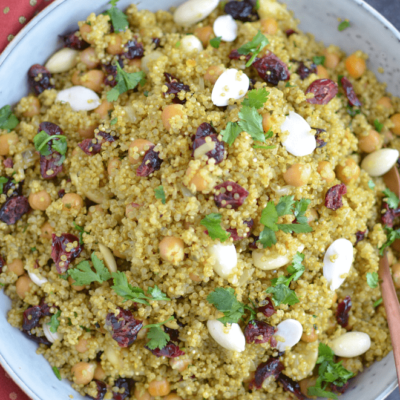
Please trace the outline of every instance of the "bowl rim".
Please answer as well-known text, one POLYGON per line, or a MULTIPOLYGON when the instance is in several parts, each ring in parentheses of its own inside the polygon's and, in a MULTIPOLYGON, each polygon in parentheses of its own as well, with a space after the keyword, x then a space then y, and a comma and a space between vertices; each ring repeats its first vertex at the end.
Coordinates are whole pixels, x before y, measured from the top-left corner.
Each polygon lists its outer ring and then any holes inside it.
MULTIPOLYGON (((0 68, 8 56, 17 48, 20 41, 27 35, 28 35, 32 28, 51 13, 55 9, 69 0, 55 0, 44 8, 44 9, 31 19, 28 24, 24 26, 6 47, 0 55, 0 68)), ((31 399, 38 399, 39 397, 29 388, 18 374, 0 353, 0 364, 8 375, 9 375, 17 386, 31 399)), ((374 8, 363 0, 350 0, 362 7, 381 23, 386 28, 400 41, 400 32, 391 22, 374 8)), ((384 400, 386 398, 395 390, 399 384, 396 379, 381 395, 380 400, 384 400)), ((284 3, 285 3, 285 0, 277 0, 284 3)))

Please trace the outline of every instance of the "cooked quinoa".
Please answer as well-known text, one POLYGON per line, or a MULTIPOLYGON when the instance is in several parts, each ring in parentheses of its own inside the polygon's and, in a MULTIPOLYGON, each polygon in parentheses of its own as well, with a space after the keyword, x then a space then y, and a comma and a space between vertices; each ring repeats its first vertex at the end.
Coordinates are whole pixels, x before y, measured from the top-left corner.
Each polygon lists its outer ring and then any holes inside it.
MULTIPOLYGON (((108 14, 91 14, 65 42, 67 47, 78 49, 67 71, 46 76, 46 70, 40 68, 31 82, 46 85, 21 100, 12 110, 19 122, 12 130, 0 129, 0 180, 3 184, 0 197, 0 254, 3 258, 0 281, 12 303, 7 319, 14 328, 24 330, 24 311, 28 322, 35 318, 30 312, 35 305, 40 317, 29 331, 30 338, 41 342, 37 351, 80 393, 96 399, 222 399, 283 400, 301 397, 318 377, 317 355, 321 343, 329 346, 348 331, 368 334, 371 343, 360 356, 334 358, 355 375, 392 351, 384 306, 376 304, 381 297, 379 285, 368 282, 378 272, 379 250, 384 244, 390 221, 381 220, 385 185, 381 176, 372 178, 359 164, 369 154, 383 147, 400 150, 400 103, 364 64, 369 56, 359 51, 349 56, 333 44, 327 47, 299 29, 295 17, 275 0, 260 0, 259 19, 253 9, 248 23, 237 20, 237 38, 230 42, 214 40, 213 25, 217 17, 228 14, 222 3, 200 21, 185 27, 174 22, 173 12, 138 10, 134 4, 125 11, 130 27, 115 33, 108 14), (208 297, 219 288, 232 288, 238 301, 255 310, 251 317, 247 308, 237 319, 241 338, 250 319, 263 322, 274 333, 280 323, 291 318, 301 325, 301 340, 279 352, 275 346, 287 339, 278 333, 262 343, 246 340, 244 351, 226 349, 210 335, 208 322, 225 316, 208 297), (251 91, 269 93, 260 106, 252 109, 267 138, 257 142, 251 132, 240 129, 230 146, 224 133, 242 119, 245 95, 229 99, 226 106, 216 106, 212 99, 213 86, 226 67, 241 71, 236 79, 251 78, 251 91), (292 195, 291 202, 308 201, 302 225, 313 229, 304 233, 274 232, 277 243, 263 247, 263 210, 280 202, 292 195), (260 31, 270 42, 256 55, 259 59, 272 53, 287 67, 290 78, 278 80, 277 85, 263 81, 254 66, 246 67, 246 54, 233 57, 231 52, 252 41, 260 31), (317 148, 305 156, 294 156, 283 144, 290 134, 280 128, 295 113, 304 119, 317 139, 317 148), (354 257, 350 269, 336 278, 345 281, 332 291, 323 267, 340 257, 339 253, 323 261, 328 248, 338 239, 350 240, 354 257), (362 105, 351 107, 341 84, 336 95, 326 104, 313 104, 309 86, 320 79, 330 79, 333 88, 342 77, 346 77, 362 105), (55 101, 60 92, 74 86, 86 87, 100 96, 96 109, 75 111, 69 102, 55 101), (287 286, 299 302, 276 302, 273 278, 288 276, 287 268, 300 254, 305 271, 287 286), (177 356, 164 356, 145 347, 151 338, 144 325, 166 322, 154 329, 168 333, 177 356), (39 153, 35 137, 47 126, 66 137, 65 161, 48 141, 49 154, 39 153), (114 274, 85 285, 75 285, 72 271, 83 265, 88 269, 98 266, 114 274), (261 388, 254 388, 255 373, 260 364, 273 360, 283 368, 277 375, 265 380, 261 388), (125 72, 138 78, 135 89, 120 90, 113 102, 106 99, 120 77, 115 62, 125 72), (124 274, 131 288, 142 288, 145 302, 116 292, 116 274, 124 274), (345 184, 342 206, 326 207, 329 188, 345 184), (219 195, 232 191, 233 182, 249 193, 232 197, 242 205, 216 200, 219 195), (347 323, 340 324, 337 310, 349 296, 352 301, 347 323), (213 241, 213 230, 203 222, 212 216, 218 219, 219 234, 213 241), (218 256, 229 265, 233 253, 237 260, 226 273, 218 269, 218 256), (129 320, 138 332, 123 333, 115 326, 129 320), (284 377, 300 383, 293 392, 284 390, 284 377), (197 36, 205 49, 188 51, 185 42, 198 43, 197 36), (259 268, 280 257, 285 260, 279 267, 259 268), (196 133, 200 125, 215 133, 201 138, 196 133), (275 312, 267 318, 260 308, 267 305, 275 312), (23 204, 6 207, 9 200, 18 197, 23 204), (127 49, 131 44, 137 53, 127 57, 127 49), (170 91, 171 83, 178 84, 179 92, 170 91), (118 319, 126 309, 128 320, 118 319), (65 236, 69 244, 60 252, 65 236), (197 154, 193 143, 201 140, 197 154), (10 221, 24 206, 26 211, 10 221)), ((279 224, 300 225, 292 211, 275 218, 279 224)), ((220 333, 228 335, 234 324, 230 320, 220 333)), ((390 263, 397 265, 394 253, 389 249, 390 263)), ((389 204, 387 218, 395 207, 389 204)))

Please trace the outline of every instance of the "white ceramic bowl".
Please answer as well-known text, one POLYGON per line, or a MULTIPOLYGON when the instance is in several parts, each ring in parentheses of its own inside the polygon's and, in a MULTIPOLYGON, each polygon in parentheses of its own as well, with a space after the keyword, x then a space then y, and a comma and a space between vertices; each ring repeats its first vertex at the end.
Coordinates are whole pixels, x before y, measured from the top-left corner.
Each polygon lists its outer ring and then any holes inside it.
MULTIPOLYGON (((336 44, 349 53, 359 49, 369 54, 368 67, 378 74, 379 79, 388 83, 389 91, 396 95, 400 95, 399 67, 400 63, 400 34, 386 19, 361 0, 285 0, 289 8, 293 10, 301 21, 300 28, 312 33, 326 44, 336 44), (338 32, 338 18, 348 18, 351 22, 351 28, 338 32), (378 67, 383 67, 384 74, 378 73, 378 67)), ((58 36, 77 28, 77 21, 86 19, 87 15, 92 12, 98 13, 105 10, 109 0, 56 0, 30 22, 16 37, 0 56, 0 107, 6 104, 15 104, 20 98, 28 93, 27 72, 31 65, 37 63, 43 64, 53 52, 62 46, 58 36)), ((37 345, 23 336, 21 332, 7 323, 6 314, 10 307, 10 300, 1 291, 0 296, 0 362, 8 373, 33 400, 83 400, 82 396, 75 392, 67 381, 58 381, 46 360, 41 356, 35 354, 37 345)), ((397 385, 393 356, 391 352, 386 358, 370 367, 352 381, 352 386, 340 400, 383 400, 394 390, 397 385)), ((136 0, 119 0, 119 7, 125 8, 131 3, 139 3, 139 8, 146 8, 153 11, 179 5, 183 0, 147 0, 140 2, 136 0)))

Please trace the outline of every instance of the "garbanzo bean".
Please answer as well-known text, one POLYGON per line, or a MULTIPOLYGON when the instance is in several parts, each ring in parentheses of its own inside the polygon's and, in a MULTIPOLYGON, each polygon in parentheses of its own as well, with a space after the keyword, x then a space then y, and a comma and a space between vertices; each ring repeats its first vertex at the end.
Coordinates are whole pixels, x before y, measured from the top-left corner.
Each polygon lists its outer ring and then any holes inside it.
POLYGON ((87 127, 77 129, 79 134, 82 138, 93 138, 94 136, 94 130, 95 130, 97 126, 96 124, 93 124, 87 127))
POLYGON ((310 208, 306 213, 308 223, 312 222, 318 219, 319 216, 317 211, 313 208, 310 208))
POLYGON ((400 263, 395 263, 397 264, 392 265, 392 276, 395 288, 398 289, 400 289, 400 263))
POLYGON ((41 105, 39 100, 37 97, 33 96, 29 96, 27 99, 28 103, 28 108, 23 112, 23 116, 26 117, 32 117, 36 115, 40 114, 40 109, 41 105))
POLYGON ((134 394, 134 398, 137 400, 152 400, 153 398, 149 393, 148 391, 144 389, 140 389, 136 387, 135 386, 134 394))
POLYGON ((41 238, 50 240, 52 239, 52 235, 55 231, 54 229, 49 222, 46 222, 42 225, 41 230, 41 238))
POLYGON ((302 164, 298 163, 293 165, 287 169, 283 176, 284 179, 287 184, 297 187, 301 187, 308 183, 311 175, 311 166, 308 164, 302 164))
POLYGON ((0 138, 0 156, 5 156, 9 155, 10 149, 10 145, 15 145, 18 141, 18 136, 14 133, 7 133, 9 134, 1 135, 0 138))
POLYGON ((67 193, 62 197, 61 201, 63 204, 63 209, 66 210, 75 210, 79 211, 83 206, 83 200, 81 196, 75 193, 67 193))
POLYGON ((329 78, 329 74, 327 70, 324 66, 320 65, 318 65, 317 68, 317 74, 319 78, 323 79, 327 79, 329 78))
POLYGON ((275 35, 278 30, 278 25, 277 21, 273 18, 269 18, 265 19, 261 19, 260 24, 261 22, 261 31, 265 34, 275 35))
POLYGON ((166 130, 170 130, 171 128, 171 119, 179 119, 185 114, 183 106, 179 104, 172 104, 167 106, 166 106, 162 112, 162 121, 164 126, 166 130))
POLYGON ((207 189, 208 185, 207 181, 203 175, 202 170, 198 170, 193 176, 193 172, 190 166, 187 170, 186 175, 188 176, 192 176, 192 177, 189 183, 189 188, 191 187, 190 186, 194 185, 197 191, 202 191, 207 189))
POLYGON ((18 296, 22 299, 24 299, 26 295, 29 291, 33 284, 33 283, 29 276, 27 275, 22 275, 24 276, 20 276, 16 282, 16 292, 18 296))
POLYGON ((195 29, 194 33, 197 37, 202 43, 204 47, 207 47, 208 44, 213 35, 213 28, 210 26, 207 26, 203 27, 199 27, 195 29))
POLYGON ((165 379, 161 379, 163 380, 155 380, 149 383, 149 387, 148 390, 150 395, 153 396, 165 396, 169 394, 171 390, 169 382, 165 379))
POLYGON ((192 360, 188 358, 180 359, 182 358, 171 358, 169 362, 172 369, 182 372, 187 369, 190 364, 191 364, 192 360))
POLYGON ((327 68, 334 69, 336 68, 340 61, 340 58, 338 54, 329 52, 326 49, 324 53, 325 57, 324 66, 327 68))
POLYGON ((304 331, 301 337, 301 340, 308 343, 315 342, 317 339, 318 341, 318 335, 313 326, 312 329, 310 333, 308 334, 307 335, 304 331))
POLYGON ((91 26, 87 24, 83 24, 79 29, 80 32, 83 39, 88 43, 93 44, 94 41, 90 39, 89 40, 88 34, 91 33, 92 29, 92 27, 91 26))
POLYGON ((86 65, 88 69, 92 69, 97 67, 99 65, 100 61, 98 58, 94 48, 92 47, 88 47, 87 49, 83 50, 80 54, 80 61, 86 65))
POLYGON ((367 153, 370 153, 377 150, 381 148, 382 144, 382 141, 380 136, 378 132, 374 130, 370 130, 368 135, 366 136, 360 136, 358 145, 360 150, 367 153))
POLYGON ((135 139, 129 144, 128 153, 128 159, 130 163, 135 165, 136 164, 141 163, 146 152, 153 146, 154 146, 154 143, 144 139, 135 139))
POLYGON ((270 130, 271 126, 271 116, 268 112, 264 114, 262 120, 262 124, 264 132, 266 133, 270 130))
MULTIPOLYGON (((391 116, 390 119, 394 126, 391 128, 391 132, 395 134, 396 135, 400 135, 400 113, 398 113, 391 116)), ((1 147, 0 150, 0 154, 2 154, 1 151, 1 147)), ((1 142, 0 143, 0 148, 1 146, 1 142)), ((1 140, 1 137, 0 139, 1 140)))
POLYGON ((360 168, 355 161, 351 158, 347 158, 347 159, 343 161, 337 166, 336 171, 337 176, 344 184, 348 185, 353 183, 356 181, 360 174, 360 168))
POLYGON ((202 280, 200 276, 198 275, 193 273, 189 273, 189 277, 192 281, 197 282, 201 282, 202 280))
POLYGON ((100 363, 97 363, 96 370, 95 368, 94 375, 94 379, 100 380, 104 380, 106 378, 106 374, 100 363))
POLYGON ((175 265, 179 264, 184 258, 184 244, 183 240, 177 237, 165 237, 159 244, 160 256, 165 260, 175 265))
POLYGON ((96 368, 96 363, 79 362, 73 366, 71 370, 71 374, 73 375, 73 381, 77 384, 82 385, 86 385, 92 381, 94 377, 94 372, 96 368))
POLYGON ((320 161, 318 164, 317 171, 320 175, 323 180, 324 180, 328 183, 332 182, 335 178, 335 173, 329 161, 320 161))
POLYGON ((377 103, 377 104, 382 106, 387 109, 391 109, 392 107, 392 103, 390 98, 386 96, 384 96, 378 100, 377 103))
POLYGON ((101 92, 103 85, 105 75, 103 71, 95 69, 92 69, 85 73, 81 73, 76 70, 71 79, 74 85, 81 85, 92 90, 96 92, 101 92))
POLYGON ((308 397, 308 388, 314 386, 315 386, 317 379, 316 377, 309 377, 311 378, 306 378, 300 381, 299 383, 301 392, 306 396, 308 397))
POLYGON ((366 63, 364 59, 354 54, 352 54, 346 59, 345 64, 347 70, 350 75, 354 78, 358 78, 362 76, 366 69, 366 63))
POLYGON ((28 198, 29 203, 32 209, 35 210, 45 211, 51 203, 51 198, 47 191, 43 190, 35 193, 31 193, 28 198))
POLYGON ((85 289, 85 286, 82 286, 74 285, 75 280, 70 276, 68 278, 68 282, 70 283, 72 288, 76 291, 81 291, 85 289))
POLYGON ((13 261, 8 264, 7 265, 8 270, 15 273, 16 275, 21 276, 24 274, 24 265, 22 260, 20 259, 14 259, 13 261))
POLYGON ((109 176, 115 176, 118 172, 119 169, 121 165, 121 160, 118 158, 113 158, 108 161, 107 170, 109 176))
POLYGON ((94 110, 94 113, 98 114, 102 119, 104 119, 109 116, 109 111, 110 111, 114 108, 113 104, 107 101, 108 100, 103 100, 101 104, 94 110))
POLYGON ((113 34, 108 35, 109 42, 107 47, 107 51, 108 53, 113 55, 122 54, 125 50, 123 46, 122 45, 122 39, 121 35, 116 33, 111 33, 113 34))
POLYGON ((204 76, 204 80, 205 80, 211 83, 211 84, 215 84, 215 83, 219 77, 225 70, 226 68, 222 65, 211 65, 207 70, 204 76))
POLYGON ((76 343, 75 348, 79 353, 83 353, 87 351, 89 347, 88 348, 89 341, 90 340, 86 339, 82 336, 79 340, 77 344, 76 343))

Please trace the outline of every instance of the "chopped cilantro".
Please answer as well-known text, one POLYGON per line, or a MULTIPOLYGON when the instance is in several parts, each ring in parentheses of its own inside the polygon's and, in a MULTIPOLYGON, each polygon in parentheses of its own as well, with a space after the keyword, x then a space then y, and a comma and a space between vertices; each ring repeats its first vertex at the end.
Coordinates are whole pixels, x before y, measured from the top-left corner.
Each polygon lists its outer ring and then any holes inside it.
POLYGON ((257 56, 269 43, 268 39, 260 32, 262 31, 258 31, 258 32, 251 41, 245 44, 238 49, 238 53, 242 55, 247 55, 251 53, 252 53, 252 56, 246 64, 246 68, 247 67, 251 66, 257 56))
POLYGON ((37 251, 36 247, 32 247, 31 250, 31 252, 33 252, 37 251))
POLYGON ((160 349, 164 348, 170 340, 169 334, 164 331, 161 327, 164 324, 174 319, 174 317, 172 316, 166 320, 160 323, 146 325, 147 333, 147 338, 151 340, 149 340, 146 345, 149 349, 153 350, 157 348, 160 349))
POLYGON ((85 231, 83 227, 78 225, 74 222, 73 221, 73 225, 75 229, 79 231, 79 243, 82 244, 83 244, 83 233, 90 234, 90 233, 85 231))
POLYGON ((375 119, 374 121, 374 125, 377 132, 381 133, 381 132, 383 128, 384 124, 379 122, 378 119, 375 119))
POLYGON ((342 87, 342 82, 341 81, 344 76, 345 75, 338 75, 338 86, 341 87, 342 87))
POLYGON ((79 263, 76 267, 69 270, 69 275, 75 281, 74 284, 78 286, 83 286, 91 284, 93 282, 97 282, 102 283, 110 279, 111 275, 109 271, 105 266, 102 260, 99 259, 93 251, 91 258, 95 272, 91 268, 89 261, 86 260, 79 263))
POLYGON ((147 91, 144 91, 144 96, 147 97, 149 96, 149 91, 145 90, 147 91))
POLYGON ((8 182, 8 178, 4 177, 0 177, 0 194, 4 193, 3 192, 3 185, 8 182))
POLYGON ((206 227, 208 234, 211 238, 213 240, 218 239, 222 242, 224 242, 230 237, 230 233, 226 232, 221 226, 222 215, 217 213, 211 213, 201 220, 200 224, 206 227))
POLYGON ((240 119, 238 123, 241 129, 246 132, 256 141, 265 142, 264 129, 263 131, 262 120, 263 118, 257 111, 254 107, 244 106, 240 109, 239 116, 240 119))
POLYGON ((372 181, 374 180, 369 180, 368 183, 368 187, 372 190, 374 190, 375 186, 376 186, 374 182, 372 181))
POLYGON ((268 96, 270 93, 264 88, 260 88, 262 89, 254 89, 247 92, 247 97, 243 100, 242 104, 243 106, 254 107, 254 108, 259 109, 263 107, 264 103, 268 100, 268 96))
POLYGON ((285 285, 283 284, 278 284, 275 286, 270 287, 265 291, 268 293, 272 293, 273 295, 272 299, 273 299, 275 305, 278 306, 281 304, 293 305, 299 303, 299 300, 295 292, 285 285))
POLYGON ((384 190, 383 193, 386 197, 385 196, 385 200, 390 208, 392 209, 396 209, 398 206, 400 201, 396 194, 391 191, 391 190, 387 188, 387 189, 384 190))
POLYGON ((59 380, 61 381, 62 379, 61 375, 58 368, 54 366, 53 368, 52 366, 52 369, 55 375, 58 379, 59 380))
POLYGON ((68 270, 66 273, 59 275, 59 279, 60 278, 64 280, 67 280, 69 275, 68 274, 68 270))
POLYGON ((242 131, 242 130, 236 122, 228 122, 228 123, 225 129, 220 132, 222 136, 222 140, 227 143, 228 143, 229 146, 233 144, 234 141, 237 137, 242 131))
POLYGON ((383 301, 383 299, 381 298, 379 299, 373 303, 373 307, 375 308, 380 305, 383 301))
POLYGON ((288 81, 285 85, 285 87, 294 87, 297 85, 293 85, 289 82, 288 81))
POLYGON ((397 239, 400 239, 400 229, 394 230, 393 229, 386 226, 385 227, 387 239, 385 243, 381 246, 379 253, 381 256, 383 255, 386 248, 390 247, 393 242, 397 239))
POLYGON ((220 46, 221 41, 222 37, 220 36, 218 37, 216 37, 210 40, 210 45, 215 48, 218 49, 220 46))
POLYGON ((58 321, 59 316, 60 318, 61 312, 59 309, 56 313, 52 315, 49 323, 46 324, 49 326, 50 326, 50 332, 55 333, 56 333, 60 324, 59 319, 58 321))
POLYGON ((61 154, 62 157, 60 159, 55 165, 60 165, 64 162, 67 149, 67 137, 63 135, 48 135, 45 131, 41 131, 37 134, 36 134, 33 140, 35 148, 42 156, 47 156, 51 154, 51 152, 48 148, 47 143, 52 141, 51 148, 55 151, 61 154))
POLYGON ((162 203, 162 204, 166 204, 166 198, 164 190, 162 185, 161 185, 154 189, 155 193, 155 195, 156 199, 160 199, 162 203))
POLYGON ((126 14, 125 14, 120 10, 116 7, 116 5, 119 0, 111 0, 110 3, 112 7, 108 10, 107 9, 106 14, 110 17, 113 27, 116 32, 125 31, 128 27, 128 20, 126 14))
POLYGON ((260 0, 256 0, 255 10, 258 11, 260 8, 260 0))
POLYGON ((276 146, 274 145, 266 146, 258 145, 254 145, 253 148, 256 149, 265 149, 267 150, 276 148, 276 146))
POLYGON ((312 318, 317 318, 317 316, 315 315, 311 315, 314 317, 312 318))
POLYGON ((359 114, 362 112, 358 109, 356 109, 349 105, 347 105, 346 110, 347 108, 347 112, 350 116, 354 117, 354 116, 359 114))
POLYGON ((378 287, 379 277, 377 273, 375 272, 371 272, 373 273, 367 273, 366 278, 367 280, 367 284, 373 289, 378 287))
POLYGON ((15 128, 18 125, 19 121, 13 113, 12 114, 11 107, 8 105, 4 105, 0 110, 0 129, 4 129, 8 131, 9 132, 15 128))
POLYGON ((110 121, 110 125, 115 125, 117 123, 118 119, 117 117, 115 118, 114 118, 110 121))
POLYGON ((0 282, 0 287, 4 287, 5 285, 5 284, 0 282))
POLYGON ((350 22, 347 20, 345 20, 341 22, 338 26, 338 30, 341 31, 345 30, 346 28, 350 27, 350 22))
POLYGON ((180 41, 176 42, 175 47, 175 48, 179 48, 181 46, 181 42, 180 41))
POLYGON ((86 326, 79 325, 79 327, 87 332, 91 332, 91 329, 84 327, 86 326))
POLYGON ((314 64, 319 65, 323 65, 325 61, 326 56, 314 56, 312 59, 314 64))

